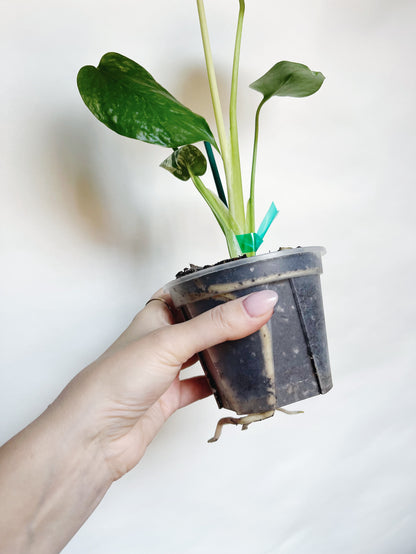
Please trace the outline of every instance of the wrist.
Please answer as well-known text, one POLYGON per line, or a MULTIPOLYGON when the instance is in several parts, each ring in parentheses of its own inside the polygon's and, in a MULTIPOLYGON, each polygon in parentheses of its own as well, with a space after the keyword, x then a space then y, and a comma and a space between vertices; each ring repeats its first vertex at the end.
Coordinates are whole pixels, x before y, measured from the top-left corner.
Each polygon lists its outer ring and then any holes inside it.
POLYGON ((70 398, 64 400, 59 397, 40 417, 39 425, 43 428, 44 446, 48 453, 49 471, 44 480, 42 499, 32 521, 31 530, 33 537, 39 537, 39 547, 32 550, 35 552, 59 552, 89 517, 103 498, 112 483, 112 479, 103 455, 100 442, 93 425, 89 407, 84 407, 79 402, 69 402, 70 398), (45 534, 45 530, 50 529, 50 521, 54 521, 53 535, 45 534))
POLYGON ((3 446, 0 452, 0 489, 2 498, 7 508, 0 521, 0 542, 6 552, 49 553, 60 552, 89 516, 101 500, 111 484, 108 469, 99 454, 99 447, 94 441, 88 442, 87 434, 80 423, 82 414, 72 410, 69 405, 60 398, 52 404, 41 416, 3 446))
POLYGON ((103 446, 100 411, 101 395, 97 388, 95 380, 87 367, 70 382, 56 399, 45 411, 40 418, 54 422, 55 440, 62 440, 68 453, 72 448, 77 458, 77 467, 84 467, 85 472, 91 471, 107 490, 114 480, 109 469, 103 446))

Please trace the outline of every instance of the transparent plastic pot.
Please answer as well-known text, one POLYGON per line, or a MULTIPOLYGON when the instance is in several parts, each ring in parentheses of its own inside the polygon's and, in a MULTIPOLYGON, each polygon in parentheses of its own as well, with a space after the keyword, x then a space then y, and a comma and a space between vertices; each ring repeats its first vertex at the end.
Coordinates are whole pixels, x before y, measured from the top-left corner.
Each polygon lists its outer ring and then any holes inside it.
POLYGON ((219 407, 228 409, 240 414, 257 414, 271 411, 329 391, 332 387, 320 278, 322 271, 321 259, 326 250, 322 247, 304 247, 284 250, 228 262, 197 271, 176 279, 167 285, 175 307, 181 311, 187 320, 220 304, 259 290, 272 289, 278 293, 279 299, 270 321, 257 332, 243 339, 223 343, 199 353, 200 361, 209 381, 219 407))

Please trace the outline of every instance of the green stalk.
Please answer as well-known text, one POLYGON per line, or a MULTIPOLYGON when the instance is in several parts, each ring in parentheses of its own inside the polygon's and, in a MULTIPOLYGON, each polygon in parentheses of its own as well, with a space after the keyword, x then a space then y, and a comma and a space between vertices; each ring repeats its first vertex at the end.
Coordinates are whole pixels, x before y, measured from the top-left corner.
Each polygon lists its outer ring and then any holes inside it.
POLYGON ((235 203, 234 212, 236 219, 241 222, 245 221, 244 210, 244 205, 239 148, 237 118, 237 102, 238 80, 242 32, 245 8, 245 4, 244 0, 238 0, 240 5, 236 35, 234 53, 232 75, 230 101, 229 113, 230 117, 230 138, 231 148, 232 170, 232 183, 235 203))
POLYGON ((206 201, 220 226, 225 236, 230 257, 237 257, 241 255, 241 250, 237 241, 235 235, 242 234, 242 229, 234 219, 229 210, 221 200, 209 189, 205 186, 200 178, 192 173, 189 167, 188 168, 191 178, 198 191, 206 201))
POLYGON ((245 214, 242 198, 242 193, 234 185, 234 179, 233 162, 231 148, 231 143, 226 134, 216 78, 209 38, 206 18, 203 0, 197 0, 198 12, 206 65, 213 107, 219 139, 221 153, 223 161, 227 187, 228 202, 230 211, 233 218, 241 227, 244 227, 245 214))
POLYGON ((251 173, 250 192, 250 196, 248 202, 247 208, 246 227, 246 232, 251 233, 255 233, 255 179, 257 160, 258 134, 259 136, 259 121, 260 111, 266 100, 263 98, 258 107, 256 113, 255 120, 254 143, 253 147, 252 166, 251 173))
POLYGON ((226 134, 217 83, 210 44, 206 17, 203 0, 197 0, 197 4, 201 33, 209 84, 216 123, 219 139, 221 154, 223 158, 225 169, 227 174, 227 167, 230 168, 230 145, 226 134))

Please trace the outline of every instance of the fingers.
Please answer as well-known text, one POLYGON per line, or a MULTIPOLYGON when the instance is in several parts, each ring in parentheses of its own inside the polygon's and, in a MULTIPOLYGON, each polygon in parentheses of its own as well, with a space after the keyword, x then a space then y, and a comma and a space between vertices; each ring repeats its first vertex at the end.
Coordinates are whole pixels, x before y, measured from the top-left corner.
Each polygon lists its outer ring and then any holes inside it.
POLYGON ((150 312, 154 314, 158 313, 163 321, 167 321, 172 324, 176 321, 176 311, 171 298, 169 294, 162 288, 152 295, 152 296, 147 302, 144 309, 142 312, 149 313, 150 312))
POLYGON ((198 355, 196 354, 193 356, 184 363, 183 364, 182 363, 181 370, 184 370, 194 365, 194 364, 198 362, 198 355))
POLYGON ((212 346, 228 340, 236 340, 252 334, 268 321, 272 314, 277 300, 277 293, 270 290, 264 290, 233 301, 227 302, 186 322, 161 329, 147 338, 154 342, 153 347, 161 362, 174 367, 180 366, 196 353, 212 346))
POLYGON ((180 381, 180 397, 178 409, 184 407, 196 401, 207 397, 211 395, 212 391, 207 380, 205 376, 197 376, 180 381))
POLYGON ((176 410, 184 407, 196 401, 210 396, 212 392, 205 376, 199 376, 180 381, 177 377, 171 386, 161 398, 146 411, 133 427, 131 433, 138 437, 133 441, 137 444, 144 442, 146 447, 150 443, 165 422, 176 410), (171 396, 172 388, 177 388, 179 394, 171 396))
POLYGON ((124 348, 116 350, 113 354, 103 359, 102 370, 105 374, 107 386, 115 396, 128 397, 129 401, 140 405, 144 409, 155 403, 165 392, 173 382, 182 366, 198 352, 224 341, 240 339, 256 331, 270 319, 278 296, 274 291, 264 290, 239 299, 227 302, 188 321, 174 325, 167 325, 154 331, 138 340, 129 342, 124 348))
POLYGON ((153 294, 151 298, 140 312, 138 312, 129 326, 107 350, 104 354, 107 355, 113 353, 118 349, 125 346, 131 342, 136 341, 153 331, 161 327, 175 323, 178 319, 169 294, 162 288, 153 294))
POLYGON ((175 316, 175 311, 170 296, 163 289, 159 289, 149 300, 144 307, 135 317, 127 330, 132 337, 136 340, 154 330, 161 327, 172 324, 176 321, 175 316))

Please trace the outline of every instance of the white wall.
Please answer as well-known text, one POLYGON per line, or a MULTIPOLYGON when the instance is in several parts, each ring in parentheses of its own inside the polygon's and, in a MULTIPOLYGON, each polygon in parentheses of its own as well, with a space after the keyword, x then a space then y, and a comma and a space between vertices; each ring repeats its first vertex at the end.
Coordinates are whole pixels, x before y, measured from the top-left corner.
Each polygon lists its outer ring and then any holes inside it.
MULTIPOLYGON (((217 445, 206 444, 220 414, 211 398, 175 414, 149 449, 141 465, 114 486, 95 513, 64 551, 69 554, 189 554, 323 554, 327 553, 410 554, 416 550, 415 345, 414 307, 415 113, 416 78, 414 68, 416 4, 411 0, 247 1, 241 71, 240 124, 243 165, 248 178, 254 110, 260 96, 246 87, 279 59, 299 60, 328 77, 320 92, 307 100, 272 100, 263 110, 258 171, 258 219, 273 199, 281 212, 270 230, 263 252, 281 245, 320 244, 327 246, 323 284, 335 388, 326 396, 303 402, 304 416, 277 416, 243 433, 230 427, 217 445)), ((83 105, 76 88, 76 73, 83 64, 96 64, 105 51, 118 51, 144 64, 175 96, 211 120, 194 2, 87 0, 1 2, 0 30, 1 56, 0 114, 1 118, 1 329, 0 443, 7 439, 44 409, 70 378, 109 344, 157 288, 188 263, 208 263, 226 256, 225 244, 206 206, 188 183, 180 183, 157 167, 167 151, 119 137, 96 122, 83 105)), ((220 83, 227 85, 237 1, 205 0, 220 83)))

